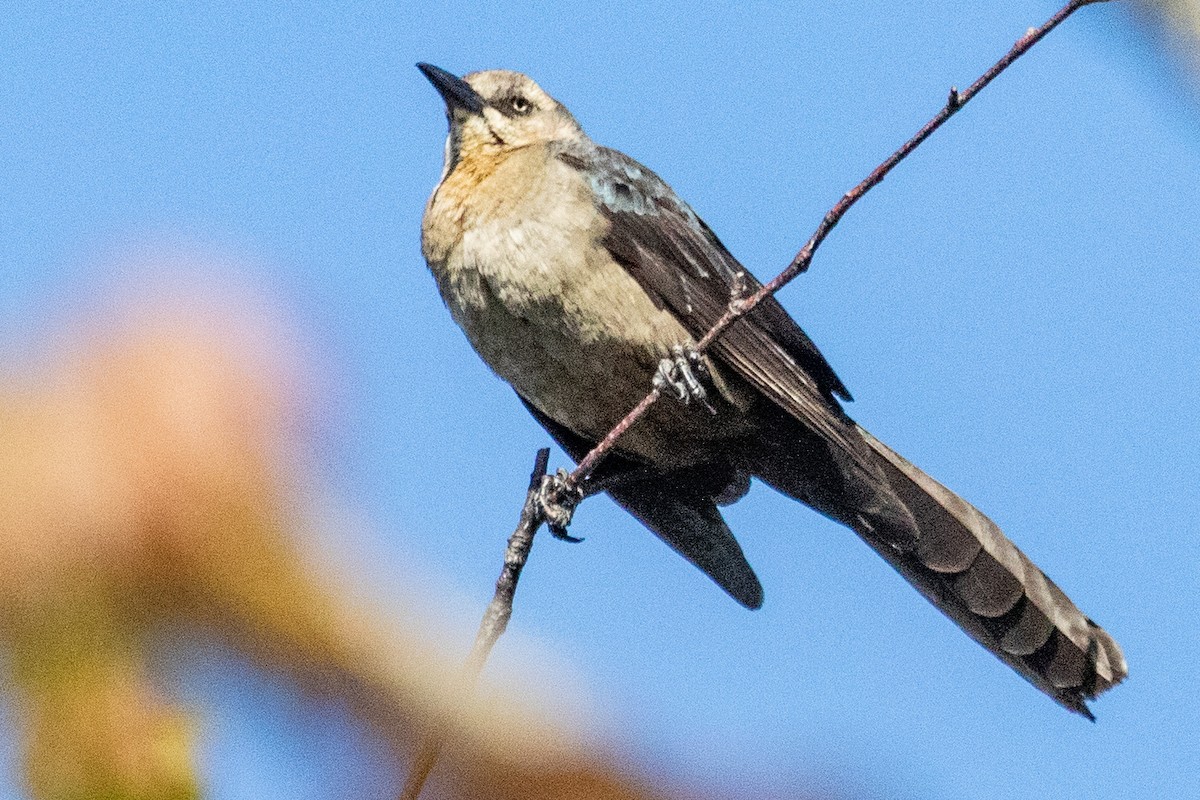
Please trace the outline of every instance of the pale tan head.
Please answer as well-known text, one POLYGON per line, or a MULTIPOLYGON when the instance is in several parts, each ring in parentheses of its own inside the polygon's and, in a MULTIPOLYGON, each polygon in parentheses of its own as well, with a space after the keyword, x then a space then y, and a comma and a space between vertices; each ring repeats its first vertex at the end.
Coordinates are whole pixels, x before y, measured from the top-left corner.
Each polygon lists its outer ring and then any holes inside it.
POLYGON ((580 138, 585 134, 566 108, 549 95, 527 76, 514 71, 494 70, 475 72, 461 78, 429 64, 417 65, 439 92, 446 102, 450 131, 447 147, 447 166, 458 160, 459 153, 468 153, 483 149, 514 149, 534 144, 580 138))

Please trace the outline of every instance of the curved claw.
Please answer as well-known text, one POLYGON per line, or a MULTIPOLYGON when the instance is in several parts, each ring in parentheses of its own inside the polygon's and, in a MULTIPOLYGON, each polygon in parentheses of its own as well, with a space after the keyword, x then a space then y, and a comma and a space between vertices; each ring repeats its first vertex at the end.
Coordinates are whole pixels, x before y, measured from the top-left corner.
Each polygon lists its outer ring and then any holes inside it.
POLYGON ((548 528, 552 536, 558 540, 574 544, 585 542, 585 537, 575 537, 567 533, 565 529, 553 524, 548 524, 548 528))
POLYGON ((671 390, 680 402, 687 405, 694 401, 702 404, 712 413, 717 413, 707 401, 707 392, 699 378, 707 374, 707 369, 700 355, 690 347, 682 345, 674 345, 671 350, 671 356, 661 360, 652 381, 654 387, 663 392, 671 390))

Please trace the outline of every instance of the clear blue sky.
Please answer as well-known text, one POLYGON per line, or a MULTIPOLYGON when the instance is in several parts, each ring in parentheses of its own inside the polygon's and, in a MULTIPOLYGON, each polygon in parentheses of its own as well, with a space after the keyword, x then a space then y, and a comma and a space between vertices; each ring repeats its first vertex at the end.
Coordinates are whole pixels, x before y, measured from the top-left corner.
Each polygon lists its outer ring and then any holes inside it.
MULTIPOLYGON (((812 777, 873 795, 917 799, 1186 797, 1200 782, 1197 675, 1200 339, 1200 118, 1116 3, 1087 8, 993 85, 843 220, 806 275, 781 295, 859 400, 849 410, 865 426, 989 514, 1126 649, 1132 677, 1096 704, 1097 725, 1062 712, 954 628, 848 531, 761 488, 727 513, 767 591, 762 611, 745 612, 606 500, 587 503, 573 528, 582 546, 539 540, 519 595, 514 631, 549 643, 597 697, 605 725, 668 772, 704 789, 753 786, 771 795, 812 777)), ((103 256, 146 238, 213 243, 258 265, 247 280, 277 292, 335 366, 340 414, 326 476, 333 490, 370 518, 389 547, 484 604, 534 451, 549 439, 478 360, 443 308, 419 253, 419 215, 440 170, 445 123, 439 98, 412 64, 425 60, 457 72, 502 66, 527 72, 570 108, 593 137, 650 165, 694 206, 744 264, 765 279, 787 262, 829 205, 936 110, 951 84, 966 85, 1057 1, 807 4, 464 3, 382 3, 26 3, 5 9, 0 43, 0 353, 36 352, 36 333, 64 317, 63 304, 103 309, 105 293, 125 277, 102 274, 103 256)), ((189 676, 188 691, 222 711, 207 729, 205 768, 214 798, 338 797, 335 725, 290 711, 285 688, 217 655, 189 676)), ((9 757, 0 797, 16 797, 9 757)))

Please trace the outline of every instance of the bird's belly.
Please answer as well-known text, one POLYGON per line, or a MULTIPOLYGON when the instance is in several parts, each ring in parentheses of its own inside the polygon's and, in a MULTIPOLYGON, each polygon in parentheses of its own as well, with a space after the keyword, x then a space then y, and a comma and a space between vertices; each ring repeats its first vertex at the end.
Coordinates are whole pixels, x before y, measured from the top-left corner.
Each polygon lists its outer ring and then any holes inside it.
MULTIPOLYGON (((480 356, 523 397, 560 424, 594 441, 602 437, 650 391, 654 370, 675 344, 694 344, 693 338, 670 313, 656 307, 629 273, 599 251, 586 248, 548 254, 537 265, 514 257, 491 241, 485 261, 465 247, 454 271, 435 270, 447 305, 480 356)), ((739 425, 729 425, 730 407, 718 398, 722 420, 716 420, 700 405, 683 406, 671 398, 661 402, 620 441, 618 448, 626 452, 657 463, 691 464, 707 460, 739 425)))

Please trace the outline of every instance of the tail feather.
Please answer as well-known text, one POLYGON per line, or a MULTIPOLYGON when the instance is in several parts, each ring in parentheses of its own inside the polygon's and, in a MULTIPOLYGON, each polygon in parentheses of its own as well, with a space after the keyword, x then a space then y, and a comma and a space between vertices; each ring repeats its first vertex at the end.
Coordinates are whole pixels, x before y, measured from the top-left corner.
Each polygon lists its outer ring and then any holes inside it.
POLYGON ((1127 676, 1127 666, 1119 644, 1103 629, 1094 623, 982 513, 903 458, 863 429, 858 430, 877 458, 889 485, 917 520, 919 535, 915 548, 901 549, 875 531, 859 530, 860 535, 947 616, 1041 691, 1069 709, 1093 718, 1085 703, 1118 683, 1127 676))

